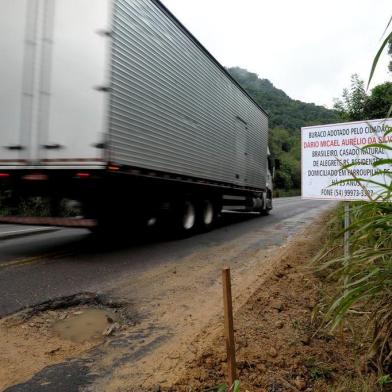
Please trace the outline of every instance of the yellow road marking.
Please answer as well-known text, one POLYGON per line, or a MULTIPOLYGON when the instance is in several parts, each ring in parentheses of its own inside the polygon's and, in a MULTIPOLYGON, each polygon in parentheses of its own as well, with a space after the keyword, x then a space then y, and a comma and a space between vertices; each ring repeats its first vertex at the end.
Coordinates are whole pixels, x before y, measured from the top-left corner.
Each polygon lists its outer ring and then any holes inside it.
POLYGON ((18 266, 28 264, 32 264, 39 261, 43 260, 44 258, 51 257, 55 257, 64 256, 68 254, 70 254, 70 252, 55 252, 53 253, 49 253, 30 257, 18 259, 16 260, 0 263, 0 269, 4 269, 10 267, 18 266))

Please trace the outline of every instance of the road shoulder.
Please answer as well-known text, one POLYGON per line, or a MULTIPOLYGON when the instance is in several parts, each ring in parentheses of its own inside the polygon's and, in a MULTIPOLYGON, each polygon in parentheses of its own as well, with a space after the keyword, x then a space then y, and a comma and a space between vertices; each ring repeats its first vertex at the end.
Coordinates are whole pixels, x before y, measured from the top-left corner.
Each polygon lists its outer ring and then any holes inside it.
MULTIPOLYGON (((309 264, 314 256, 319 252, 325 241, 327 214, 313 222, 301 236, 296 236, 276 261, 273 267, 260 278, 260 285, 237 311, 234 318, 238 369, 238 377, 241 381, 241 390, 258 391, 329 391, 332 385, 343 385, 355 371, 356 346, 353 337, 342 331, 340 338, 318 330, 319 323, 315 322, 317 311, 317 305, 321 295, 321 281, 309 270, 309 264)), ((165 391, 201 391, 225 382, 227 372, 223 326, 213 334, 200 335, 193 346, 198 347, 193 359, 187 365, 174 384, 161 388, 165 391)))

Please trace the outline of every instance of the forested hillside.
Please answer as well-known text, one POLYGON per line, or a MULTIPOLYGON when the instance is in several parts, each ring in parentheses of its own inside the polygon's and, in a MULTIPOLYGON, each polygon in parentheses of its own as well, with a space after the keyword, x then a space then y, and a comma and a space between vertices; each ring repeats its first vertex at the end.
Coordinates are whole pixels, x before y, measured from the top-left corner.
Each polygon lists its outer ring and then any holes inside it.
POLYGON ((237 81, 269 114, 269 124, 271 129, 279 127, 294 131, 298 130, 303 126, 324 123, 334 123, 337 119, 337 113, 322 106, 318 106, 312 103, 305 103, 301 101, 292 99, 283 91, 277 88, 267 79, 260 79, 257 74, 249 72, 238 67, 228 69, 229 72, 237 81))
POLYGON ((280 165, 276 172, 275 181, 275 188, 286 191, 295 189, 298 193, 300 186, 300 128, 303 126, 338 122, 339 120, 337 112, 311 103, 305 103, 301 101, 292 99, 283 91, 274 87, 272 83, 266 79, 260 79, 257 75, 239 67, 228 68, 229 72, 238 82, 269 114, 270 140, 270 146, 273 156, 279 160, 280 165))

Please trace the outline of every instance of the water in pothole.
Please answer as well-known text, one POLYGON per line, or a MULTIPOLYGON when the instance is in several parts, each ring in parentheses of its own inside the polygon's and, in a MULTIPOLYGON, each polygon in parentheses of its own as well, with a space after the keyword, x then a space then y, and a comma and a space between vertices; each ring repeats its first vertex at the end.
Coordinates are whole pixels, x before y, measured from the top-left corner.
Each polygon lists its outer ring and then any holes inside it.
POLYGON ((99 309, 84 309, 71 313, 66 319, 57 321, 53 326, 55 333, 62 338, 76 342, 81 342, 94 339, 102 338, 104 331, 108 329, 111 325, 117 321, 117 315, 107 310, 99 309))

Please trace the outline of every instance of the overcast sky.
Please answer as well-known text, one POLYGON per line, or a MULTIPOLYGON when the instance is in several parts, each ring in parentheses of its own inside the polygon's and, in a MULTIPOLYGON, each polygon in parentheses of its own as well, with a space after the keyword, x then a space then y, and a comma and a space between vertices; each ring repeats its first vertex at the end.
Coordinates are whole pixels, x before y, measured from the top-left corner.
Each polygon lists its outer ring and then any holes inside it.
MULTIPOLYGON (((258 74, 262 78, 267 78, 277 87, 284 90, 292 98, 332 107, 333 97, 340 97, 343 88, 349 86, 351 74, 357 73, 364 79, 368 78, 372 61, 381 43, 381 36, 392 13, 392 2, 387 0, 200 0, 161 0, 217 59, 223 66, 240 66, 258 74)), ((388 57, 385 52, 373 81, 377 84, 392 79, 392 75, 387 70, 388 57)))

